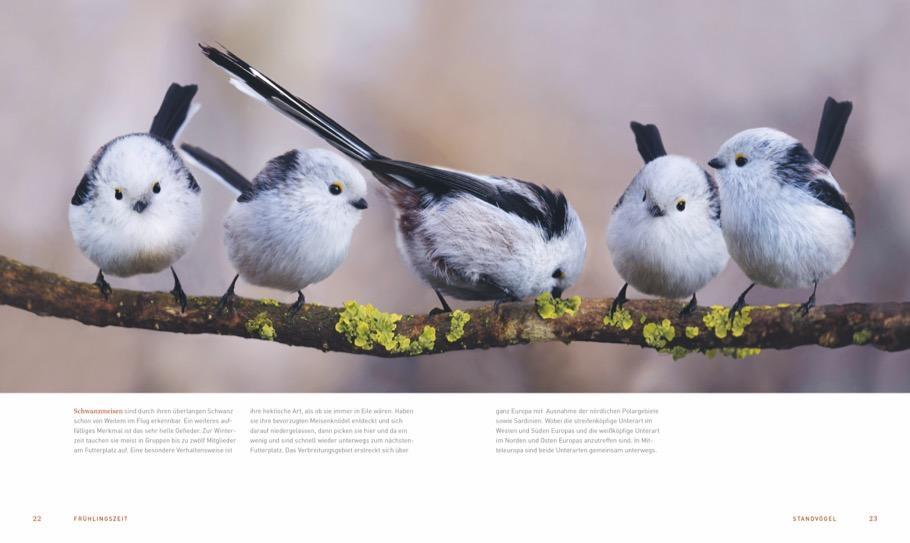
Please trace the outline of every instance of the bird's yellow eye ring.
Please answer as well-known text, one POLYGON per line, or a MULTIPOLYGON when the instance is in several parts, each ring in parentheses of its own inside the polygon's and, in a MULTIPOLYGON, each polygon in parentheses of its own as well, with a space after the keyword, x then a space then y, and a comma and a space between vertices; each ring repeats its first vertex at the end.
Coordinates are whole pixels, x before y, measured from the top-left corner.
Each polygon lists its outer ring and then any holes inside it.
POLYGON ((156 181, 156 182, 153 183, 152 189, 153 193, 157 194, 161 192, 161 187, 160 183, 156 181))
POLYGON ((552 277, 555 279, 562 279, 566 276, 565 275, 562 269, 558 268, 553 272, 552 277))
POLYGON ((748 159, 745 155, 741 153, 737 153, 735 156, 735 163, 738 167, 742 167, 746 165, 748 163, 748 159))
POLYGON ((338 195, 342 193, 343 191, 343 185, 339 182, 337 181, 330 184, 329 189, 330 193, 334 195, 338 195))
POLYGON ((115 199, 120 200, 123 198, 123 193, 121 189, 117 188, 116 190, 115 188, 115 199))
POLYGON ((681 212, 685 210, 686 204, 686 200, 681 198, 676 200, 676 209, 681 212))

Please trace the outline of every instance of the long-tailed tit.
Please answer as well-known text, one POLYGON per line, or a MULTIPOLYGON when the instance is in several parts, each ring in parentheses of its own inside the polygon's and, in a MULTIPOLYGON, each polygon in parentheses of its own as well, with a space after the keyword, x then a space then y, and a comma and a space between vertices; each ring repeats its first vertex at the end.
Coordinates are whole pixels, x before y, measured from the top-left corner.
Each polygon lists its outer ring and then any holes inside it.
POLYGON ((294 95, 230 52, 202 45, 205 55, 229 73, 235 86, 253 97, 265 102, 310 129, 374 174, 385 187, 398 213, 397 242, 405 260, 436 292, 444 311, 450 311, 443 294, 466 300, 514 301, 548 291, 557 296, 576 281, 583 267, 586 244, 584 230, 576 213, 562 194, 534 184, 510 178, 480 175, 389 159, 378 153, 326 115, 294 95))
POLYGON ((838 102, 829 97, 824 106, 814 151, 811 155, 800 142, 788 134, 769 128, 755 128, 738 133, 723 144, 718 153, 708 164, 718 171, 723 212, 722 225, 729 252, 753 283, 738 297, 730 312, 731 319, 745 304, 745 296, 757 283, 776 288, 813 288, 811 296, 799 309, 804 316, 814 305, 818 283, 837 272, 846 262, 854 244, 855 232, 854 214, 841 189, 829 170, 841 142, 852 107, 851 102, 838 102))
POLYGON ((95 284, 106 299, 112 291, 104 276, 104 272, 121 277, 158 272, 170 266, 174 279, 172 293, 182 310, 186 309, 187 299, 172 264, 184 255, 195 240, 200 230, 202 219, 200 188, 178 155, 172 143, 197 108, 192 102, 197 89, 196 85, 183 86, 171 84, 148 132, 125 135, 108 142, 94 155, 71 200, 69 211, 70 230, 79 248, 99 269, 95 284))
POLYGON ((252 284, 298 293, 298 299, 291 307, 289 315, 295 315, 305 302, 303 289, 328 277, 346 258, 354 229, 361 217, 361 211, 367 208, 365 179, 353 165, 337 153, 325 149, 293 150, 270 160, 251 182, 222 160, 200 148, 183 143, 182 149, 195 163, 239 194, 229 211, 225 221, 225 242, 229 257, 237 273, 219 304, 219 310, 231 303, 238 276, 252 284))
POLYGON ((611 314, 625 303, 628 284, 646 294, 675 299, 691 296, 691 301, 681 310, 681 315, 690 314, 697 306, 696 292, 723 270, 729 258, 720 225, 721 209, 717 185, 712 176, 690 159, 682 156, 666 154, 657 126, 631 122, 639 153, 645 162, 615 206, 607 230, 607 243, 616 269, 626 282, 612 304, 611 314))

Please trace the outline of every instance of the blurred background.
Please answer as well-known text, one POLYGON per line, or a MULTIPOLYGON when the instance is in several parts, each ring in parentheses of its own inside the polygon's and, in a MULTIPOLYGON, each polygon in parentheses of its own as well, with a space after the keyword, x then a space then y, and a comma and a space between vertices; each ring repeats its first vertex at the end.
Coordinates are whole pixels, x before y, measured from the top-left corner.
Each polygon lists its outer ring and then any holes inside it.
MULTIPOLYGON (((93 152, 114 136, 147 129, 169 82, 199 83, 202 108, 182 138, 210 149, 251 177, 269 158, 295 147, 326 146, 316 137, 234 90, 220 71, 200 54, 196 42, 221 42, 336 119, 381 152, 397 158, 528 179, 565 191, 586 224, 589 246, 585 273, 569 295, 612 297, 622 284, 606 251, 604 231, 611 208, 640 165, 628 121, 657 122, 669 150, 706 162, 725 139, 743 128, 773 125, 812 145, 824 97, 853 100, 856 106, 833 170, 857 213, 857 245, 844 270, 819 288, 819 304, 906 300, 910 294, 910 178, 905 160, 910 116, 910 5, 906 2, 692 2, 402 1, 253 2, 4 2, 0 30, 0 68, 4 74, 0 160, 5 171, 0 202, 0 254, 90 283, 98 270, 74 245, 66 222, 69 200, 93 152)), ((236 338, 94 328, 0 306, 0 391, 910 391, 910 354, 854 347, 836 350, 808 347, 737 360, 692 355, 680 361, 630 346, 557 343, 398 360, 328 353, 236 338)), ((332 277, 307 289, 307 300, 334 306, 350 298, 394 312, 424 312, 436 304, 435 296, 400 261, 394 243, 392 210, 374 189, 348 259, 332 277)), ((222 220, 233 195, 198 171, 208 222, 196 245, 176 266, 188 294, 221 295, 233 275, 222 244, 222 220)), ((701 303, 730 305, 748 281, 732 261, 726 271, 698 295, 701 303)), ((114 289, 169 290, 169 273, 125 279, 109 277, 114 289)), ((809 292, 756 288, 750 303, 803 302, 809 292)), ((240 284, 237 294, 293 301, 294 296, 240 284)))

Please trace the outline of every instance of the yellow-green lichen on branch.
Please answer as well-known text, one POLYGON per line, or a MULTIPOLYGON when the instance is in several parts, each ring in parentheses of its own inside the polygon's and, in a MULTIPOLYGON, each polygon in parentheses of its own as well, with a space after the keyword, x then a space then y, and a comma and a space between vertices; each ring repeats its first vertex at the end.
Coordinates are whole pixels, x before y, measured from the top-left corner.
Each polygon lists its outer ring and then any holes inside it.
POLYGON ((867 329, 863 329, 857 331, 853 333, 852 338, 854 344, 859 345, 863 345, 869 342, 872 337, 871 331, 867 329))
POLYGON ((657 349, 662 349, 676 337, 675 329, 669 319, 663 319, 661 323, 650 322, 646 324, 643 329, 643 334, 646 344, 657 349))
POLYGON ((411 349, 412 354, 418 354, 423 351, 429 351, 434 348, 436 339, 436 328, 425 324, 423 331, 417 339, 416 344, 420 350, 415 352, 416 348, 411 349))
POLYGON ((336 332, 343 334, 348 341, 356 347, 363 350, 372 350, 378 343, 389 353, 404 353, 415 355, 434 349, 436 337, 436 328, 426 325, 420 335, 414 339, 397 333, 398 322, 402 319, 402 315, 394 313, 386 313, 379 310, 371 304, 362 305, 354 301, 346 301, 335 327, 336 332))
MULTIPOLYGON (((623 330, 627 330, 631 328, 634 322, 631 314, 627 308, 621 308, 614 312, 612 316, 608 314, 608 315, 604 317, 603 322, 605 326, 612 326, 623 330)), ((641 319, 645 319, 644 315, 641 319)))
POLYGON ((748 357, 755 356, 761 353, 761 348, 723 348, 722 351, 724 355, 735 359, 743 359, 748 357))
POLYGON ((681 346, 675 346, 668 349, 659 349, 658 352, 665 354, 670 354, 675 362, 676 361, 681 359, 688 355, 691 351, 681 346))
POLYGON ((245 324, 245 328, 248 334, 255 335, 262 339, 273 341, 278 337, 272 321, 266 312, 261 312, 252 319, 248 320, 245 324))
POLYGON ((701 352, 709 359, 714 359, 719 352, 725 356, 736 359, 743 359, 749 357, 755 356, 761 353, 761 348, 730 348, 699 350, 690 350, 680 346, 672 346, 674 347, 658 349, 659 353, 671 355, 674 361, 681 359, 693 352, 701 352))
POLYGON ((752 306, 743 307, 741 312, 736 314, 732 322, 729 319, 729 310, 723 306, 717 305, 713 305, 710 312, 702 318, 705 325, 709 330, 713 330, 717 338, 724 339, 730 332, 733 337, 739 337, 743 335, 745 329, 752 321, 750 314, 753 309, 752 306))
POLYGON ((279 301, 275 299, 271 298, 264 298, 260 300, 260 304, 268 306, 279 307, 280 305, 279 301))
POLYGON ((471 317, 467 312, 455 309, 451 314, 449 333, 446 334, 446 338, 449 343, 452 343, 457 341, 463 337, 465 325, 470 321, 471 317))
POLYGON ((696 338, 699 334, 699 328, 696 326, 685 326, 685 334, 688 339, 692 339, 696 338))
POLYGON ((536 299, 536 307, 538 315, 544 319, 555 319, 567 315, 574 316, 579 309, 581 304, 581 296, 573 296, 566 299, 558 298, 554 298, 550 292, 546 292, 539 295, 536 299))

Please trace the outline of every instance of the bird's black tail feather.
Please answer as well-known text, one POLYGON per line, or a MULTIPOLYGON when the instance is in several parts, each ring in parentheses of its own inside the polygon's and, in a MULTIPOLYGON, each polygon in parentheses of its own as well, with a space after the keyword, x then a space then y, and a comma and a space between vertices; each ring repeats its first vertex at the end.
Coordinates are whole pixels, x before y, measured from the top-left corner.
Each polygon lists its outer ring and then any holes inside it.
POLYGON ((646 163, 651 161, 659 157, 667 155, 659 131, 654 124, 643 125, 637 122, 633 121, 629 124, 635 136, 638 150, 641 156, 646 163))
POLYGON ((159 109, 153 120, 149 133, 167 141, 173 141, 176 136, 188 118, 193 99, 198 89, 197 85, 190 85, 182 86, 173 82, 168 89, 159 109))
POLYGON ((221 181, 230 188, 240 192, 240 200, 244 201, 252 195, 253 189, 253 185, 248 179, 233 168, 224 161, 201 148, 184 143, 181 146, 182 151, 189 157, 190 162, 205 170, 216 179, 221 181))
POLYGON ((815 148, 812 155, 829 169, 833 162, 844 134, 845 128, 853 107, 850 101, 839 102, 829 96, 825 103, 818 131, 815 148))
POLYGON ((251 92, 286 115, 310 129, 344 154, 359 162, 383 157, 332 119, 305 101, 297 97, 226 49, 222 50, 200 43, 203 53, 211 60, 230 74, 236 83, 242 84, 244 92, 251 92))

